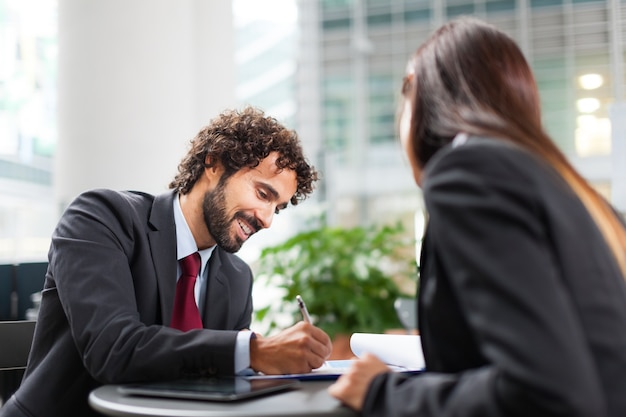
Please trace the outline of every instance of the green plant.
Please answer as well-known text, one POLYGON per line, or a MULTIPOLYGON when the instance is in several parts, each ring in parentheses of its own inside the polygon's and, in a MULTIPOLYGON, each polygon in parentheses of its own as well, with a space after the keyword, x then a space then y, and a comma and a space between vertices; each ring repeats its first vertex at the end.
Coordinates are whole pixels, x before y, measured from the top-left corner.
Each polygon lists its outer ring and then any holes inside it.
POLYGON ((393 305, 396 297, 415 295, 402 290, 401 282, 414 281, 418 275, 414 255, 414 241, 406 236, 401 222, 393 226, 375 226, 346 228, 325 226, 322 218, 318 227, 297 234, 281 244, 263 249, 261 254, 256 278, 270 286, 284 289, 279 302, 257 310, 254 317, 261 322, 268 316, 270 330, 280 326, 273 318, 282 313, 290 316, 293 321, 302 320, 294 299, 299 293, 306 302, 314 323, 333 337, 338 334, 350 334, 354 332, 380 332, 401 326, 393 305))

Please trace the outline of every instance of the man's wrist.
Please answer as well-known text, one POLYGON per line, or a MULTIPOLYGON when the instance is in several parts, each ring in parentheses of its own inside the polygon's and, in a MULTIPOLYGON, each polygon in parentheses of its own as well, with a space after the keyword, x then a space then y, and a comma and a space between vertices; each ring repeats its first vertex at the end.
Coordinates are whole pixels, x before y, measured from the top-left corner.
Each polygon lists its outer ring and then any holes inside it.
POLYGON ((249 330, 243 330, 238 332, 236 342, 234 360, 234 373, 238 374, 247 369, 250 368, 251 360, 251 353, 250 349, 251 341, 256 338, 256 334, 249 330))

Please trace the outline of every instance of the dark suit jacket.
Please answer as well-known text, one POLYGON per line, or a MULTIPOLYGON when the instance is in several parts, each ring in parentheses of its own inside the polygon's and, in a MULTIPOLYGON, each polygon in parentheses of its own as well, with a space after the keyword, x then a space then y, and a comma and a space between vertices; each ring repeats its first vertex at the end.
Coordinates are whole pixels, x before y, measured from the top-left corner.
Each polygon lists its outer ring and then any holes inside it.
POLYGON ((232 374, 234 366, 234 348, 238 330, 250 327, 252 307, 252 274, 248 266, 236 256, 216 247, 211 258, 203 323, 206 330, 195 330, 184 333, 168 327, 172 312, 176 281, 176 236, 173 208, 174 192, 154 197, 143 193, 96 190, 80 195, 64 213, 53 235, 43 296, 28 366, 23 382, 15 395, 0 411, 1 416, 56 416, 70 417, 94 414, 87 404, 88 392, 99 384, 147 380, 164 380, 190 375, 232 374))
POLYGON ((421 260, 419 299, 419 324, 427 371, 413 378, 390 374, 377 377, 370 386, 363 415, 368 416, 478 416, 482 417, 513 416, 626 417, 626 286, 613 257, 595 225, 581 203, 559 177, 549 167, 518 147, 495 140, 471 138, 464 145, 444 148, 427 164, 423 184, 424 198, 429 217, 421 260))

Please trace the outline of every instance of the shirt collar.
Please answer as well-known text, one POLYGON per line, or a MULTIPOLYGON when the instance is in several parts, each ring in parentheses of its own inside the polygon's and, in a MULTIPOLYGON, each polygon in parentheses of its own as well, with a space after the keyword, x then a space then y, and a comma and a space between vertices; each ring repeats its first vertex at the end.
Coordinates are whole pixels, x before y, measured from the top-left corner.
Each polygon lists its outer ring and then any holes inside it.
POLYGON ((198 250, 195 240, 183 214, 179 199, 180 195, 177 194, 173 202, 174 219, 176 228, 177 252, 177 261, 197 251, 200 253, 203 269, 210 257, 215 247, 215 245, 209 248, 201 250, 198 250))

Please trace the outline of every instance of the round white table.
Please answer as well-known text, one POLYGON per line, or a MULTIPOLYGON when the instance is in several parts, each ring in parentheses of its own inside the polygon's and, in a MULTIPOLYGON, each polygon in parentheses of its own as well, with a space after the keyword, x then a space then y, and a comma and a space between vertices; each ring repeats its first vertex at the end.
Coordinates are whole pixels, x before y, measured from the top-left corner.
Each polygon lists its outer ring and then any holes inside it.
POLYGON ((216 402, 196 400, 186 400, 132 396, 121 394, 118 390, 116 385, 106 385, 98 388, 91 392, 89 399, 90 405, 97 411, 108 416, 129 417, 141 416, 148 417, 165 416, 188 417, 292 417, 310 416, 317 417, 340 416, 353 417, 359 415, 343 405, 327 393, 327 388, 334 381, 302 381, 298 388, 292 390, 251 399, 231 402, 216 402))

